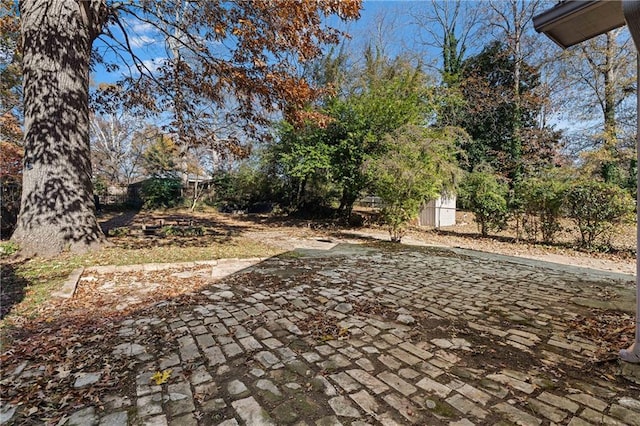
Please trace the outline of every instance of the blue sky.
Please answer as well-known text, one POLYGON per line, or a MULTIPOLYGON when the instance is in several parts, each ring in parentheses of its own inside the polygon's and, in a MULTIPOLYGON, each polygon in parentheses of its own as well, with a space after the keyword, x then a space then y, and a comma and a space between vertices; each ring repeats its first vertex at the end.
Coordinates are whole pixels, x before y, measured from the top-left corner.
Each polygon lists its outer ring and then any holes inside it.
MULTIPOLYGON (((436 65, 440 62, 441 52, 436 48, 425 43, 429 38, 428 32, 416 26, 414 15, 422 12, 426 14, 431 8, 431 1, 364 1, 360 20, 343 23, 336 17, 327 18, 328 25, 344 30, 352 36, 346 43, 348 49, 357 54, 367 44, 381 42, 387 55, 392 56, 407 52, 419 52, 420 59, 427 65, 436 65)), ((169 56, 164 38, 160 32, 148 24, 125 20, 124 24, 131 44, 136 54, 149 69, 159 66, 169 56)), ((92 76, 92 83, 112 83, 118 80, 120 72, 108 73, 102 68, 98 68, 92 76)), ((534 33, 533 28, 529 28, 539 49, 553 52, 561 50, 542 35, 534 33)), ((476 54, 490 37, 486 32, 481 36, 474 37, 467 49, 466 56, 476 54)), ((577 124, 557 115, 554 122, 559 127, 573 127, 577 124)), ((104 44, 98 41, 95 48, 109 56, 104 44)), ((121 71, 126 71, 126 65, 122 65, 121 71)))
MULTIPOLYGON (((344 30, 352 36, 347 43, 350 49, 357 51, 370 41, 374 41, 382 33, 385 38, 385 44, 391 56, 401 53, 408 48, 416 50, 419 44, 415 26, 410 25, 412 20, 410 13, 425 10, 430 6, 430 2, 422 1, 365 1, 361 13, 361 18, 356 21, 343 22, 335 17, 328 18, 328 24, 337 28, 344 30)), ((124 20, 124 25, 127 31, 130 43, 136 55, 151 69, 161 64, 164 59, 168 56, 166 44, 160 32, 148 24, 140 22, 124 20)), ((103 67, 97 67, 92 76, 92 80, 95 84, 104 83, 112 83, 117 81, 121 72, 126 72, 128 67, 121 60, 121 70, 109 73, 105 71, 103 67)), ((111 59, 115 57, 100 39, 95 44, 96 49, 107 58, 111 59)), ((437 56, 438 52, 432 51, 430 56, 437 56)), ((126 57, 126 62, 130 62, 130 58, 126 57)), ((120 33, 115 28, 114 33, 120 33)))
MULTIPOLYGON (((427 13, 432 7, 431 1, 386 1, 364 0, 360 20, 344 22, 334 16, 327 18, 327 24, 345 31, 352 36, 346 43, 352 51, 359 52, 368 43, 382 41, 388 55, 393 56, 409 51, 414 52, 421 52, 421 59, 429 65, 440 61, 441 52, 428 44, 429 34, 416 25, 413 15, 427 13)), ((150 69, 161 64, 168 56, 165 40, 160 32, 148 24, 125 19, 123 23, 134 51, 150 69)), ((92 79, 96 83, 117 81, 120 72, 108 73, 101 66, 92 75, 92 79)), ((482 47, 482 42, 485 37, 474 37, 468 44, 467 55, 477 53, 482 47)), ((94 46, 108 58, 113 58, 103 42, 99 39, 94 46)), ((540 34, 541 42, 547 44, 547 40, 540 34)), ((483 2, 470 0, 466 4, 473 3, 479 4, 483 2)), ((128 68, 123 64, 121 71, 128 68)), ((131 62, 130 58, 126 58, 126 62, 131 62)), ((121 32, 115 29, 116 34, 121 32)))
MULTIPOLYGON (((415 24, 415 14, 428 14, 432 7, 432 1, 378 1, 364 0, 360 20, 344 22, 334 16, 327 18, 327 25, 346 31, 351 37, 345 43, 350 52, 355 53, 354 57, 358 59, 358 55, 368 43, 380 43, 389 57, 409 52, 417 54, 424 65, 435 67, 429 69, 435 76, 441 59, 441 51, 428 43, 430 37, 427 31, 415 24)), ((152 26, 138 21, 124 19, 123 23, 134 51, 147 68, 151 70, 161 65, 169 55, 164 36, 152 26)), ((127 67, 124 63, 118 72, 107 73, 101 66, 92 75, 92 84, 115 83, 120 77, 121 73, 128 73, 127 67)), ((475 37, 468 43, 466 55, 472 55, 480 51, 488 37, 486 33, 483 37, 475 37)), ((94 46, 108 58, 113 56, 99 39, 94 46)), ((540 39, 540 43, 552 49, 558 48, 541 35, 537 35, 540 39)), ((555 121, 562 127, 566 127, 566 123, 555 121)), ((125 61, 131 63, 130 56, 125 61)), ((431 27, 435 32, 437 27, 431 27)))

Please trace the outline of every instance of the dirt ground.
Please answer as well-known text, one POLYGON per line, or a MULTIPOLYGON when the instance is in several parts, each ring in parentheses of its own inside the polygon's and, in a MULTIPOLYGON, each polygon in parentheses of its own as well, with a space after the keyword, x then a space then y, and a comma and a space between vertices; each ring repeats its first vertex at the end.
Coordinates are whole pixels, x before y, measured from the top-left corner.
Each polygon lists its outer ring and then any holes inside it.
MULTIPOLYGON (((571 223, 565 222, 555 244, 551 245, 523 239, 517 240, 514 227, 486 237, 480 236, 472 213, 459 211, 454 225, 438 229, 412 226, 403 239, 404 244, 455 247, 533 259, 627 274, 636 274, 635 252, 636 240, 636 224, 628 224, 617 227, 611 237, 613 251, 587 251, 578 249, 579 234, 574 230, 571 223)), ((314 242, 355 242, 368 239, 388 240, 388 234, 384 226, 376 225, 374 212, 360 209, 358 213, 365 217, 365 226, 354 228, 339 227, 330 221, 320 221, 304 220, 272 215, 231 215, 209 212, 172 211, 167 213, 131 212, 102 215, 102 225, 106 231, 124 227, 136 230, 145 225, 162 223, 168 225, 180 223, 219 229, 224 233, 230 232, 286 250, 314 242)))
POLYGON ((585 267, 627 274, 636 274, 635 250, 636 244, 636 229, 635 224, 626 224, 616 228, 612 236, 612 245, 614 250, 607 252, 577 250, 579 235, 568 221, 563 222, 564 231, 558 236, 557 243, 553 245, 523 241, 515 242, 515 231, 510 229, 492 236, 484 238, 478 235, 477 227, 473 220, 473 214, 468 212, 457 212, 456 226, 444 227, 440 230, 421 231, 414 229, 410 232, 410 236, 434 245, 464 248, 545 261, 562 264, 585 267))

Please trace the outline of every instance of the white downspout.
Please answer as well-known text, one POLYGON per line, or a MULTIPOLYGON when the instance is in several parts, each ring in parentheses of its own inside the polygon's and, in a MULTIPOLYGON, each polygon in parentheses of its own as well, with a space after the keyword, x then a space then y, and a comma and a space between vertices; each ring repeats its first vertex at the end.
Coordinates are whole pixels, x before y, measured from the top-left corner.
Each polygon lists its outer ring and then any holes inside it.
MULTIPOLYGON (((622 3, 624 17, 634 42, 636 48, 637 76, 636 88, 637 102, 637 119, 636 149, 637 169, 640 167, 640 58, 638 54, 640 43, 640 2, 633 0, 624 0, 622 3)), ((636 212, 637 210, 636 221, 637 234, 636 257, 636 309, 635 342, 628 348, 620 351, 620 358, 624 361, 632 363, 640 363, 640 257, 640 228, 638 225, 640 217, 640 172, 637 171, 636 212)))

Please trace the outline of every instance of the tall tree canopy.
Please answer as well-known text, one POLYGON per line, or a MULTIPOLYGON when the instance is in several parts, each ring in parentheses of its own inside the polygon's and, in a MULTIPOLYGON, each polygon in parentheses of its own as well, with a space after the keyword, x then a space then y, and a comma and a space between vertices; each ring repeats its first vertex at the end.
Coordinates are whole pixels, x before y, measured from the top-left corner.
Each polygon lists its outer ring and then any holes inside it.
POLYGON ((438 182, 445 177, 433 177, 433 169, 429 166, 435 151, 423 150, 425 141, 441 141, 448 138, 457 142, 467 136, 461 132, 442 132, 438 117, 441 106, 448 103, 447 91, 440 91, 420 65, 403 56, 389 58, 379 47, 369 46, 359 55, 345 55, 343 51, 321 59, 313 70, 316 77, 332 83, 335 89, 333 94, 324 98, 320 106, 329 119, 324 127, 310 122, 303 128, 295 128, 286 124, 280 127, 279 137, 266 153, 274 181, 280 180, 285 190, 292 195, 288 200, 292 208, 304 210, 304 206, 338 203, 338 214, 344 219, 350 220, 354 202, 366 191, 381 192, 377 184, 383 174, 366 172, 365 164, 374 164, 387 169, 386 182, 397 178, 398 183, 385 193, 395 192, 399 198, 394 201, 400 211, 406 207, 401 197, 410 196, 412 209, 441 186, 438 182), (430 175, 432 183, 417 186, 397 173, 417 165, 422 170, 408 172, 413 176, 421 173, 430 175), (403 153, 395 153, 392 141, 397 141, 400 135, 405 135, 403 153), (425 154, 416 160, 408 152, 412 150, 425 154), (397 168, 391 168, 391 162, 400 161, 397 168), (401 191, 396 189, 402 186, 415 188, 401 191), (398 129, 408 130, 407 135, 398 129), (386 161, 392 153, 392 160, 386 161))
POLYGON ((431 0, 431 4, 426 7, 415 12, 411 15, 419 29, 419 39, 422 44, 433 47, 442 52, 442 62, 438 68, 444 84, 448 86, 456 86, 460 81, 463 64, 468 48, 477 43, 480 9, 460 0, 447 1, 437 0, 431 0))
POLYGON ((328 142, 333 148, 334 164, 333 175, 340 189, 341 195, 339 211, 346 217, 350 217, 354 203, 369 183, 363 172, 362 167, 367 158, 381 154, 384 150, 382 142, 385 135, 406 124, 426 124, 430 114, 435 110, 433 89, 427 86, 428 77, 420 67, 412 64, 405 57, 388 58, 380 50, 370 46, 363 53, 364 62, 361 68, 352 69, 351 83, 342 89, 343 95, 330 99, 326 108, 327 114, 333 119, 327 129, 328 142))
MULTIPOLYGON (((27 252, 53 254, 66 249, 80 251, 99 244, 104 238, 96 221, 93 203, 89 146, 89 70, 93 60, 113 70, 124 64, 128 71, 121 82, 102 93, 102 98, 121 101, 123 105, 149 112, 170 112, 173 118, 170 129, 184 144, 216 139, 208 130, 207 121, 220 108, 232 103, 225 119, 244 122, 249 133, 257 135, 271 113, 280 109, 293 118, 298 108, 306 104, 319 92, 298 75, 296 64, 319 56, 323 44, 337 42, 341 33, 323 25, 323 18, 331 14, 347 19, 359 17, 360 1, 286 1, 153 1, 119 2, 103 0, 61 0, 54 2, 23 0, 20 4, 21 32, 23 43, 23 68, 25 123, 25 165, 20 217, 13 238, 27 252), (152 70, 133 52, 130 34, 133 23, 152 26, 164 36, 170 57, 156 70, 152 70)), ((233 150, 240 140, 227 140, 229 149, 233 150)))
POLYGON ((488 163, 498 172, 507 178, 515 179, 524 172, 526 168, 537 168, 543 163, 551 163, 554 159, 559 135, 551 130, 538 125, 536 119, 542 100, 536 91, 540 83, 537 69, 524 62, 520 64, 520 74, 518 78, 519 101, 513 96, 514 86, 516 59, 502 42, 492 42, 479 54, 469 58, 465 62, 464 80, 462 84, 463 92, 466 102, 466 113, 460 124, 472 136, 472 141, 464 147, 468 158, 467 169, 471 170, 480 163, 488 163))
POLYGON ((572 148, 579 151, 586 149, 585 164, 587 171, 609 182, 624 185, 628 181, 635 182, 632 170, 635 166, 635 101, 633 97, 636 92, 636 55, 631 38, 626 30, 618 29, 587 41, 564 52, 558 64, 560 75, 567 86, 563 95, 567 106, 571 106, 572 115, 596 124, 594 129, 582 129, 579 135, 571 135, 572 148))
POLYGON ((364 52, 364 63, 348 88, 344 97, 334 98, 328 107, 329 114, 334 120, 329 127, 329 136, 335 149, 335 177, 341 189, 340 211, 345 217, 349 217, 354 203, 369 183, 362 171, 362 166, 369 156, 379 155, 384 151, 382 140, 389 133, 407 124, 427 124, 429 114, 435 109, 433 99, 433 90, 426 84, 428 79, 421 66, 414 65, 404 57, 388 58, 381 51, 370 46, 364 52))

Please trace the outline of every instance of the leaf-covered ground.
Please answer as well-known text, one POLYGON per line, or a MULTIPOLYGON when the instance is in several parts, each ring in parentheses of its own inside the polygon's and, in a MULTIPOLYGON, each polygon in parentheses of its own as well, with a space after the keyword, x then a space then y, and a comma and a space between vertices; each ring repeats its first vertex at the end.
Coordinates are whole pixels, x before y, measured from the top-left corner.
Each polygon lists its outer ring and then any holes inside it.
MULTIPOLYGON (((137 321, 152 321, 156 318, 177 318, 183 305, 209 303, 200 291, 211 284, 211 267, 179 267, 158 271, 113 272, 101 274, 89 271, 84 274, 74 298, 69 300, 43 299, 28 315, 9 315, 13 326, 5 329, 1 359, 2 375, 0 382, 3 399, 20 408, 28 425, 31 419, 39 419, 47 424, 57 424, 81 406, 107 404, 100 396, 117 391, 123 394, 135 394, 135 389, 122 389, 124 383, 133 384, 136 380, 133 368, 103 347, 116 347, 126 340, 115 325, 132 317, 137 321), (76 387, 75 383, 80 379, 78 371, 101 372, 99 379, 90 386, 76 387), (40 365, 26 378, 15 373, 26 365, 40 365)), ((571 320, 571 328, 576 335, 599 343, 598 361, 607 361, 622 347, 626 346, 633 337, 633 319, 631 315, 599 310, 584 310, 584 314, 571 320)), ((247 241, 259 241, 264 247, 309 244, 319 240, 335 240, 345 237, 341 230, 327 225, 323 228, 285 224, 248 224, 241 237, 247 241)), ((268 268, 266 274, 248 273, 226 281, 230 285, 246 282, 260 283, 260 288, 275 292, 312 279, 303 277, 312 272, 294 261, 295 254, 284 253, 281 257, 284 264, 288 258, 295 268, 282 266, 278 273, 268 268)), ((317 341, 349 339, 349 330, 340 326, 334 318, 323 315, 311 315, 299 327, 317 341)), ((29 282, 40 274, 57 277, 66 266, 59 258, 55 263, 41 262, 24 272, 25 298, 29 297, 29 282)), ((177 343, 159 330, 151 332, 141 325, 140 343, 162 353, 177 343)), ((352 300, 352 312, 393 319, 397 314, 374 300, 352 300)), ((507 368, 520 360, 511 354, 499 359, 507 368)), ((377 243, 372 245, 385 250, 403 250, 402 246, 377 243)), ((452 324, 423 323, 423 329, 436 330, 452 324)), ((322 264, 323 271, 335 270, 337 266, 328 261, 322 264)), ((160 381, 170 378, 166 369, 157 372, 160 381)), ((13 273, 19 276, 21 264, 15 261, 13 273)), ((455 329, 447 328, 441 336, 455 335, 455 329)), ((367 237, 354 234, 349 239, 363 241, 367 237)), ((483 365, 484 358, 475 355, 474 360, 483 365)), ((257 255, 255 251, 247 249, 243 254, 257 255)), ((185 365, 184 374, 190 374, 190 365, 185 365)), ((274 253, 282 250, 270 248, 268 252, 274 253)), ((366 232, 383 232, 377 228, 366 232)), ((411 238, 422 233, 413 231, 411 238)), ((437 250, 425 248, 420 251, 437 250)))
MULTIPOLYGON (((375 212, 363 210, 357 212, 363 216, 365 226, 356 228, 343 227, 336 221, 303 220, 280 216, 260 215, 223 215, 214 211, 196 212, 185 210, 138 212, 132 211, 104 213, 99 219, 110 244, 98 252, 80 256, 65 254, 53 259, 24 259, 14 256, 6 256, 0 260, 2 283, 0 290, 0 317, 19 323, 38 315, 38 306, 48 299, 51 292, 58 288, 72 270, 81 266, 179 262, 225 258, 269 257, 301 245, 306 246, 314 242, 358 242, 389 239, 384 226, 377 225, 375 212), (153 228, 147 235, 142 228, 153 228)), ((425 228, 411 227, 403 242, 413 244, 457 247, 631 274, 635 273, 635 226, 627 225, 618 227, 612 237, 614 250, 607 252, 577 250, 578 235, 568 221, 563 223, 564 230, 555 245, 546 245, 516 238, 516 233, 511 229, 484 238, 479 236, 471 212, 458 212, 456 225, 437 230, 425 228)))

